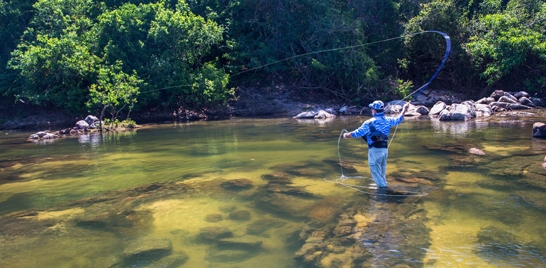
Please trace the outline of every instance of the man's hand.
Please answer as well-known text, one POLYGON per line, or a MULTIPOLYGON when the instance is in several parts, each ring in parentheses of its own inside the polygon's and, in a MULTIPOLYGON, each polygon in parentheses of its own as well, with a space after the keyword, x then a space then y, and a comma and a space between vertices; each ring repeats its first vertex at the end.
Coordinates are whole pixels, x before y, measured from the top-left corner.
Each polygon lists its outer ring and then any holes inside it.
POLYGON ((344 140, 345 139, 352 137, 351 134, 352 133, 344 133, 343 136, 344 140))
POLYGON ((410 103, 408 101, 403 107, 401 111, 401 114, 404 115, 407 111, 409 107, 410 103))

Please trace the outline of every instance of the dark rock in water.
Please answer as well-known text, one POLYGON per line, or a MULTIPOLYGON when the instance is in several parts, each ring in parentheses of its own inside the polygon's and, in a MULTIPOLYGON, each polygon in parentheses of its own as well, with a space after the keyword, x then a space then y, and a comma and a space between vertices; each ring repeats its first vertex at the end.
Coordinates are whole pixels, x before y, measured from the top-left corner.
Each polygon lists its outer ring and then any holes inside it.
POLYGON ((189 255, 185 252, 180 250, 177 251, 172 253, 171 255, 164 257, 153 263, 153 265, 147 265, 150 267, 167 267, 165 268, 172 267, 180 267, 184 265, 187 261, 189 259, 189 255))
POLYGON ((89 124, 84 120, 79 120, 81 121, 76 122, 76 125, 75 126, 79 129, 85 129, 89 128, 89 124))
POLYGON ((217 263, 225 265, 227 263, 239 263, 254 257, 261 253, 259 250, 248 250, 226 249, 218 249, 214 250, 211 250, 208 255, 207 258, 210 262, 217 263))
POLYGON ((288 216, 297 217, 303 217, 307 215, 309 209, 316 201, 311 199, 306 198, 302 198, 297 196, 289 195, 278 193, 273 193, 264 196, 260 196, 258 200, 257 200, 260 206, 265 206, 264 209, 275 212, 284 217, 288 216))
POLYGON ((251 180, 243 178, 239 179, 237 179, 229 180, 225 182, 224 181, 221 185, 224 189, 233 190, 241 190, 250 188, 253 186, 253 182, 251 180))
POLYGON ((289 195, 293 195, 307 197, 313 197, 314 195, 306 190, 305 187, 301 186, 293 186, 282 184, 269 184, 268 187, 268 191, 272 193, 280 193, 289 195))
POLYGON ((210 222, 218 222, 223 220, 223 218, 222 214, 207 214, 205 217, 205 221, 210 222))
POLYGON ((246 229, 247 233, 247 234, 256 235, 260 235, 267 231, 268 230, 275 228, 279 228, 287 224, 283 221, 278 220, 269 218, 265 218, 253 222, 247 225, 246 229))
POLYGON ((249 211, 245 210, 239 210, 230 213, 229 216, 230 219, 238 221, 247 221, 251 219, 251 215, 249 211))
POLYGON ((246 250, 254 250, 262 247, 263 242, 262 240, 252 236, 243 236, 241 237, 225 238, 217 241, 217 244, 219 248, 246 250))
POLYGON ((261 178, 270 182, 270 183, 283 184, 291 184, 293 176, 285 172, 273 172, 275 173, 266 174, 262 175, 261 178))
POLYGON ((162 257, 170 254, 172 250, 172 243, 170 239, 166 238, 143 238, 132 242, 125 247, 123 254, 124 258, 145 257, 156 256, 160 256, 162 257))
POLYGON ((341 211, 341 208, 343 204, 341 199, 337 197, 328 197, 323 199, 322 199, 315 204, 313 206, 309 211, 307 216, 309 219, 316 220, 321 222, 326 223, 330 222, 338 216, 341 211))
POLYGON ((200 229, 199 237, 204 240, 209 241, 216 241, 223 238, 231 237, 233 234, 227 227, 211 226, 209 227, 205 227, 200 229))
POLYGON ((541 138, 546 138, 546 124, 542 122, 538 122, 533 124, 532 132, 532 136, 534 137, 541 138))

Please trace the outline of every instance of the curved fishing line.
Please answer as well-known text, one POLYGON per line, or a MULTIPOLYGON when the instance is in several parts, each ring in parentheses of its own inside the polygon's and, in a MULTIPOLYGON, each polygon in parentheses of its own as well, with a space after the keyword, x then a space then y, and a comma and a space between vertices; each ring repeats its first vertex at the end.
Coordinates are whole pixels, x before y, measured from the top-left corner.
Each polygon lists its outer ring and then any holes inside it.
MULTIPOLYGON (((447 37, 446 41, 448 41, 449 51, 451 47, 451 43, 447 34, 437 31, 424 31, 416 33, 408 34, 369 43, 339 48, 327 49, 305 53, 289 57, 284 59, 261 65, 257 67, 231 74, 231 77, 239 75, 248 72, 254 71, 268 66, 287 61, 297 58, 321 53, 337 51, 356 48, 372 45, 413 36, 430 32, 442 34, 445 37, 447 37)), ((417 90, 406 97, 406 98, 425 88, 434 79, 445 62, 447 58, 448 52, 444 58, 440 67, 429 81, 429 82, 417 90)), ((181 87, 188 87, 193 85, 175 85, 177 86, 172 86, 140 92, 140 94, 163 90, 166 89, 181 87)))
POLYGON ((394 195, 392 194, 386 194, 374 192, 374 193, 364 191, 358 188, 371 189, 378 189, 375 187, 364 186, 354 185, 350 185, 345 183, 345 179, 361 179, 367 177, 359 176, 345 176, 343 171, 343 167, 341 159, 340 148, 340 142, 342 137, 344 133, 348 133, 348 130, 343 129, 340 134, 338 138, 338 156, 341 174, 340 178, 336 179, 335 181, 331 181, 324 178, 324 181, 337 184, 357 191, 368 195, 381 196, 409 197, 410 196, 426 196, 426 194, 421 194, 413 192, 406 193, 394 195))
MULTIPOLYGON (((413 97, 417 97, 419 93, 423 91, 436 77, 445 64, 448 58, 451 51, 451 41, 449 36, 445 33, 438 31, 433 30, 429 31, 425 31, 417 33, 402 36, 398 37, 401 38, 426 33, 435 33, 439 34, 443 36, 446 42, 446 49, 442 60, 439 66, 435 72, 428 81, 428 82, 402 99, 402 101, 416 94, 418 94, 413 97)), ((343 129, 338 140, 338 156, 340 163, 341 173, 341 177, 335 181, 329 181, 325 179, 325 181, 343 185, 344 186, 358 191, 367 194, 373 194, 357 189, 358 186, 353 186, 345 184, 344 181, 348 177, 343 174, 343 170, 340 153, 340 140, 342 136, 347 130, 343 129), (339 182, 340 179, 343 182, 339 182)), ((387 147, 388 149, 394 139, 398 126, 397 124, 387 147)), ((424 196, 427 194, 419 194, 415 193, 410 195, 402 195, 405 196, 424 196)), ((375 193, 377 195, 392 196, 394 195, 379 194, 375 193)), ((393 40, 398 38, 391 38, 384 41, 388 41, 393 40)), ((397 194, 393 196, 398 196, 397 194)))

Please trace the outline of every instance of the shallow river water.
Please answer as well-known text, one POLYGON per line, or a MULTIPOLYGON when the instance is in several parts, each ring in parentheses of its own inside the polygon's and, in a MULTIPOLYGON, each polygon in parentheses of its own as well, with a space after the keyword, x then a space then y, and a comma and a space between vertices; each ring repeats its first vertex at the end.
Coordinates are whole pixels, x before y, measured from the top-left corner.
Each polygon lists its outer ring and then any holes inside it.
POLYGON ((342 129, 354 130, 368 117, 344 117, 327 121, 284 119, 236 119, 220 121, 154 125, 124 132, 63 138, 47 142, 31 142, 26 139, 31 132, 2 131, 0 142, 0 267, 374 267, 545 267, 546 261, 546 171, 542 166, 546 152, 546 141, 531 137, 532 124, 541 118, 507 118, 501 122, 474 121, 464 122, 440 122, 435 120, 407 118, 391 135, 388 166, 389 190, 381 192, 373 189, 367 165, 367 147, 357 139, 339 140, 342 129), (480 148, 486 155, 469 154, 469 148, 480 148))

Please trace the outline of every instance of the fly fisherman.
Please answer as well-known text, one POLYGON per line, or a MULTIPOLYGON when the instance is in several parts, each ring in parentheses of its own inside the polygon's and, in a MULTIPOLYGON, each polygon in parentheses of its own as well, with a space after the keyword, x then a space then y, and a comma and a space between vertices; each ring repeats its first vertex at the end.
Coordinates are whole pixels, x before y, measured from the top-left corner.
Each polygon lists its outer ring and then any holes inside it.
POLYGON ((400 113, 397 117, 385 117, 384 113, 384 102, 377 100, 368 105, 372 110, 373 118, 366 121, 357 129, 351 132, 344 133, 343 138, 352 138, 365 137, 369 148, 368 153, 368 161, 371 174, 373 179, 378 187, 382 188, 387 187, 386 173, 388 153, 388 139, 390 131, 390 128, 399 124, 403 121, 405 112, 406 112, 409 106, 409 102, 404 105, 400 113))

